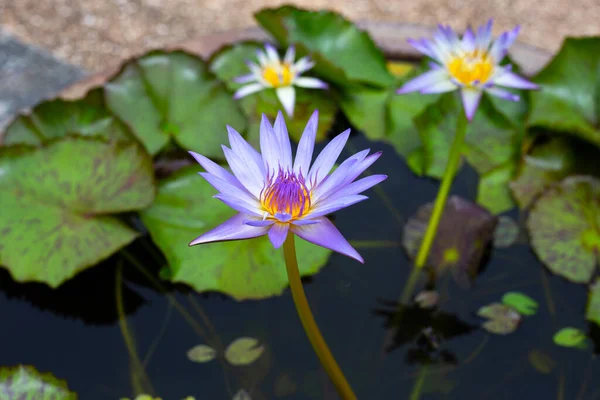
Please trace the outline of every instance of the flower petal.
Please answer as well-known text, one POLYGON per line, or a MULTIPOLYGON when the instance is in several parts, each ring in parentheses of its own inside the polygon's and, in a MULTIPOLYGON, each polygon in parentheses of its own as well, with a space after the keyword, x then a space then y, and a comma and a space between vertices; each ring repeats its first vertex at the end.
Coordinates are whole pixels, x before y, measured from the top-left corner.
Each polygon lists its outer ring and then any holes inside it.
POLYGON ((428 86, 420 90, 420 94, 429 94, 449 92, 457 89, 458 87, 451 79, 444 81, 440 81, 430 86, 428 86))
POLYGON ((435 53, 431 50, 429 40, 423 38, 419 40, 412 39, 408 39, 407 42, 418 51, 431 58, 435 58, 435 53))
POLYGON ((256 227, 269 227, 275 223, 275 221, 274 220, 266 219, 249 219, 245 221, 245 224, 256 227))
POLYGON ((313 208, 307 216, 310 220, 311 219, 329 214, 357 203, 368 199, 368 197, 363 195, 350 195, 332 200, 326 199, 313 208))
POLYGON ((507 53, 509 48, 513 43, 516 39, 518 35, 520 30, 520 26, 516 26, 512 31, 508 31, 501 34, 495 41, 492 45, 490 49, 490 54, 497 63, 501 61, 507 53))
POLYGON ((262 217, 263 213, 261 209, 257 207, 257 205, 250 204, 246 202, 241 198, 228 194, 224 193, 220 193, 212 197, 221 201, 233 209, 241 213, 258 217, 262 217))
POLYGON ((316 187, 312 188, 311 200, 316 204, 321 197, 325 197, 340 187, 348 179, 348 175, 352 170, 354 166, 365 158, 370 150, 366 149, 350 157, 341 163, 337 169, 333 173, 322 180, 316 187))
POLYGON ((421 91, 427 87, 432 86, 440 82, 449 81, 449 77, 448 72, 444 69, 437 69, 426 72, 415 78, 405 83, 401 88, 397 90, 396 94, 403 94, 412 92, 417 91, 421 91))
POLYGON ((285 87, 281 87, 276 89, 276 94, 284 109, 291 118, 293 115, 295 103, 295 90, 293 86, 287 86, 285 87))
POLYGON ((515 88, 522 89, 527 89, 532 90, 539 89, 539 86, 514 73, 510 71, 505 71, 493 79, 495 85, 515 88))
POLYGON ((472 52, 475 48, 475 36, 472 30, 469 26, 469 28, 467 28, 463 36, 461 44, 464 50, 468 52, 472 52))
POLYGON ((230 184, 226 181, 214 175, 204 172, 206 173, 199 173, 205 180, 221 193, 222 193, 238 198, 248 204, 252 205, 257 209, 260 205, 259 200, 255 197, 244 188, 240 188, 236 186, 230 184))
POLYGON ((268 118, 263 113, 260 125, 260 145, 261 151, 267 174, 267 176, 270 176, 279 169, 279 146, 275 132, 268 118))
POLYGON ((318 218, 319 223, 300 226, 296 225, 292 225, 290 228, 292 232, 305 240, 322 247, 324 247, 345 255, 354 259, 364 264, 363 258, 360 255, 346 240, 333 224, 325 217, 318 218))
POLYGON ((292 170, 292 153, 290 140, 288 132, 283 114, 279 111, 276 118, 274 125, 274 130, 275 134, 279 147, 279 154, 280 166, 286 171, 292 170))
POLYGON ((246 85, 237 90, 234 94, 234 99, 239 99, 246 96, 264 89, 266 87, 260 83, 252 83, 247 85, 246 85))
POLYGON ((520 97, 519 95, 513 93, 503 89, 496 87, 486 88, 486 92, 492 95, 506 100, 513 101, 519 101, 520 97))
POLYGON ((307 176, 309 170, 315 143, 318 124, 318 119, 319 111, 315 110, 307 123, 300 140, 297 149, 293 168, 295 174, 303 174, 303 176, 307 176))
POLYGON ((198 237, 189 244, 191 246, 198 244, 223 241, 247 239, 262 236, 267 234, 269 227, 255 227, 245 224, 247 216, 243 214, 237 214, 222 224, 198 237))
POLYGON ((297 220, 290 222, 294 225, 298 225, 298 226, 314 224, 318 223, 321 221, 318 219, 314 220, 308 219, 299 219, 301 220, 297 220))
POLYGON ((482 93, 480 89, 467 88, 463 88, 461 91, 462 101, 466 116, 469 121, 472 120, 480 101, 482 93))
POLYGON ((284 56, 284 63, 289 64, 287 65, 292 65, 294 61, 295 57, 295 46, 291 45, 287 50, 284 56))
POLYGON ((278 53, 275 47, 269 43, 265 43, 265 47, 267 58, 269 62, 275 64, 279 64, 280 62, 280 58, 278 53))
POLYGON ((271 242, 276 249, 282 246, 287 236, 289 228, 289 223, 274 223, 268 231, 268 235, 271 242))
POLYGON ((335 199, 347 196, 359 194, 369 189, 379 183, 387 179, 387 175, 371 175, 349 184, 343 188, 336 192, 329 199, 331 202, 335 199))
POLYGON ((348 129, 337 136, 329 143, 326 146, 317 157, 308 174, 308 183, 314 187, 320 183, 323 178, 329 173, 343 149, 350 135, 350 129, 348 129))
POLYGON ((259 175, 253 174, 246 164, 243 159, 226 146, 222 145, 225 157, 235 176, 245 188, 257 198, 259 197, 260 192, 264 185, 264 177, 259 175))
POLYGON ((315 66, 315 64, 311 59, 309 56, 306 56, 301 58, 293 65, 293 69, 296 75, 303 74, 301 73, 305 72, 315 66))
POLYGON ((208 173, 226 181, 232 185, 244 190, 246 190, 244 186, 240 183, 238 179, 228 171, 201 154, 196 153, 192 151, 188 151, 195 159, 208 173))
POLYGON ((265 173, 264 163, 261 155, 234 129, 227 124, 228 137, 232 151, 237 154, 242 161, 246 164, 253 174, 260 176, 262 181, 264 181, 265 173))
POLYGON ((486 24, 479 27, 477 32, 476 43, 476 47, 481 50, 487 51, 491 42, 492 36, 492 30, 493 20, 491 17, 486 24))
POLYGON ((262 49, 257 49, 256 53, 258 61, 261 66, 264 66, 269 64, 269 60, 268 57, 262 49))
POLYGON ((316 78, 308 77, 299 77, 294 80, 294 85, 299 87, 308 88, 322 89, 326 89, 328 88, 328 84, 321 80, 316 78))
POLYGON ((250 73, 245 75, 239 76, 233 79, 233 82, 242 84, 252 82, 256 80, 256 77, 254 73, 250 73))

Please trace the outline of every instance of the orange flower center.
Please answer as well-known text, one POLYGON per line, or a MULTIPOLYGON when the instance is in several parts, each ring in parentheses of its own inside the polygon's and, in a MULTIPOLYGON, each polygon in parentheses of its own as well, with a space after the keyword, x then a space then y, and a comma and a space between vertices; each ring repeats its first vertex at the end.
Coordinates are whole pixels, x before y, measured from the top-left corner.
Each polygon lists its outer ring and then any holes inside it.
POLYGON ((492 59, 487 52, 476 50, 472 52, 464 54, 460 56, 456 56, 447 63, 448 72, 459 82, 467 86, 481 85, 488 81, 492 74, 494 66, 493 60, 492 59))
POLYGON ((276 88, 290 85, 294 77, 294 75, 289 64, 284 63, 280 64, 277 64, 264 67, 262 74, 263 79, 267 82, 273 87, 276 88))
POLYGON ((292 172, 284 172, 281 169, 277 175, 269 178, 265 187, 261 192, 260 197, 262 208, 273 216, 278 213, 289 214, 292 219, 297 219, 307 214, 311 206, 311 196, 309 191, 302 176, 297 176, 292 172))

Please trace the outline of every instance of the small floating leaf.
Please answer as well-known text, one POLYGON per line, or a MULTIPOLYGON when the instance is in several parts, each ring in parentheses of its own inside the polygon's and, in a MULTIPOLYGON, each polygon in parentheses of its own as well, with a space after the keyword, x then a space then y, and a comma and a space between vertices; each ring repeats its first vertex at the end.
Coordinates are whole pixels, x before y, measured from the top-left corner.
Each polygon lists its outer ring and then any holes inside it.
POLYGON ((494 236, 493 243, 494 247, 499 248, 506 248, 512 246, 517 240, 519 236, 520 230, 519 226, 515 220, 509 217, 503 216, 498 217, 498 223, 494 231, 494 236))
POLYGON ((550 356, 541 350, 537 349, 532 349, 528 354, 528 359, 531 365, 539 372, 543 374, 547 374, 551 373, 553 369, 557 366, 557 362, 553 360, 550 356))
POLYGON ((69 390, 65 381, 59 380, 49 373, 40 373, 34 367, 21 365, 13 368, 7 367, 0 368, 0 399, 12 400, 15 399, 41 399, 64 400, 77 400, 77 395, 69 390))
POLYGON ((528 316, 535 315, 539 306, 537 302, 528 296, 521 293, 515 292, 507 292, 502 298, 502 303, 514 309, 522 315, 526 315, 528 316))
POLYGON ((233 400, 252 400, 251 396, 243 389, 240 389, 234 396, 232 399, 233 400))
POLYGON ((439 292, 431 290, 433 291, 424 290, 415 296, 415 302, 422 308, 431 308, 436 306, 439 300, 439 292))
MULTIPOLYGON (((456 196, 451 196, 442 215, 439 227, 428 260, 428 264, 434 266, 440 273, 450 268, 456 281, 463 286, 468 286, 476 274, 486 247, 491 240, 497 219, 483 208, 456 196)), ((403 244, 409 256, 415 257, 417 253, 433 209, 433 203, 429 203, 419 208, 416 216, 411 217, 404 229, 403 244)))
POLYGON ((540 259, 552 272, 578 283, 587 283, 593 275, 598 261, 598 255, 600 251, 600 233, 596 230, 600 219, 600 180, 590 177, 576 176, 567 178, 559 184, 548 189, 536 203, 529 216, 527 224, 533 248, 540 259))
POLYGON ((594 322, 600 327, 600 278, 597 278, 595 283, 590 286, 589 293, 589 297, 586 310, 586 320, 594 322))
POLYGON ((575 347, 580 348, 585 346, 586 337, 585 333, 580 330, 576 328, 570 327, 565 327, 558 331, 553 337, 554 343, 560 346, 567 347, 575 347))
POLYGON ((207 345, 201 345, 193 346, 187 353, 187 358, 194 362, 201 363, 209 362, 215 358, 217 354, 217 351, 211 347, 207 345))
POLYGON ((489 319, 481 325, 488 332, 500 335, 504 335, 509 334, 515 331, 518 325, 521 320, 521 316, 515 310, 510 307, 500 303, 493 303, 489 305, 482 307, 477 311, 477 315, 489 319))
POLYGON ((264 352, 264 346, 259 344, 258 339, 246 337, 241 337, 232 342, 225 350, 225 359, 231 364, 237 366, 243 366, 251 364, 257 360, 264 352))

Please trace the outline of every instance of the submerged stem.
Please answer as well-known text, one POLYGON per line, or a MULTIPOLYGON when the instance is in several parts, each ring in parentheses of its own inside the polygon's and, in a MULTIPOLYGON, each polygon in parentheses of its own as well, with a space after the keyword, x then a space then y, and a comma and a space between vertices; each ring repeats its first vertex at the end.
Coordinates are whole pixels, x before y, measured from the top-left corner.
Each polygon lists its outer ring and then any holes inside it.
POLYGON ((283 245, 285 261, 291 290, 296 309, 309 340, 323 367, 336 387, 339 394, 343 400, 356 400, 357 398, 347 381, 323 338, 315 321, 309 306, 302 284, 297 262, 294 238, 294 234, 289 233, 283 245))

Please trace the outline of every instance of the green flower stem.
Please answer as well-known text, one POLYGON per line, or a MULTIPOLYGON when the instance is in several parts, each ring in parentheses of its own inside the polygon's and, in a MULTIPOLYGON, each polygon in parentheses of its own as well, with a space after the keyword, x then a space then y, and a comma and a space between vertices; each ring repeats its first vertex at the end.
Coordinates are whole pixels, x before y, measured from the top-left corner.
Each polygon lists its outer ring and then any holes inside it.
POLYGON ((347 381, 323 338, 315 321, 309 306, 301 281, 297 260, 295 246, 295 235, 289 233, 283 245, 286 267, 291 290, 296 309, 308 338, 312 345, 314 350, 325 370, 334 384, 340 396, 344 400, 356 400, 357 398, 347 381))
POLYGON ((424 237, 422 241, 415 261, 415 265, 410 275, 401 298, 401 302, 405 303, 410 297, 421 271, 426 264, 432 245, 436 235, 443 211, 445 207, 452 183, 460 163, 462 151, 467 129, 467 120, 464 113, 460 113, 458 117, 455 137, 453 141, 448 160, 440 188, 436 197, 432 214, 429 221, 424 237))

